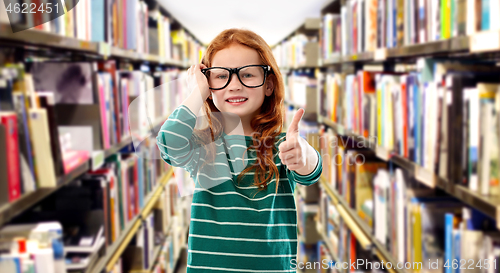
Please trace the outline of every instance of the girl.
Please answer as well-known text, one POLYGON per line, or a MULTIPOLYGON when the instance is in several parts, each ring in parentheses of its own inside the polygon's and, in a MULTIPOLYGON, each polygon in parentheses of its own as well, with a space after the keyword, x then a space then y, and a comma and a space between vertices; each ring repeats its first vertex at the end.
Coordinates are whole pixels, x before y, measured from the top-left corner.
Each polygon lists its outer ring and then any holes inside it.
POLYGON ((296 183, 310 185, 317 182, 322 172, 322 163, 318 152, 307 143, 298 133, 298 124, 304 112, 301 108, 295 115, 287 131, 282 133, 284 110, 284 85, 271 49, 261 37, 251 31, 238 29, 231 29, 221 32, 209 45, 201 63, 188 68, 188 85, 192 93, 180 106, 176 108, 162 127, 157 137, 157 142, 163 159, 170 165, 185 168, 192 176, 196 185, 193 197, 188 244, 187 272, 296 272, 297 230, 296 210, 293 194, 296 183), (194 128, 197 122, 197 114, 203 108, 208 126, 199 130, 194 128), (240 125, 241 131, 233 130, 236 125, 240 125))

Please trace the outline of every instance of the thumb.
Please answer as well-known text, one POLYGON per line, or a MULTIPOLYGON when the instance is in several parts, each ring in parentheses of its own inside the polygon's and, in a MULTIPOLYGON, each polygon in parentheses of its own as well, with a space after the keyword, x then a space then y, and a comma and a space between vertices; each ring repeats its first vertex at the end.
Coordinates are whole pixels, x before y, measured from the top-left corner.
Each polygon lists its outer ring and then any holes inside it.
POLYGON ((304 109, 300 108, 295 114, 292 120, 287 131, 287 138, 288 138, 299 133, 299 129, 298 125, 303 116, 305 111, 304 109))

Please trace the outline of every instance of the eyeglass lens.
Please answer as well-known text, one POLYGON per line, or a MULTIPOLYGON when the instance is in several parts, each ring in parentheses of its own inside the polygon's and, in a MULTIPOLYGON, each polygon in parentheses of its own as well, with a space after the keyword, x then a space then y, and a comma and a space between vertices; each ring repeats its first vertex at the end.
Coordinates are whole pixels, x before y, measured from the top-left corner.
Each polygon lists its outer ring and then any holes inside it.
MULTIPOLYGON (((257 66, 249 66, 241 69, 238 74, 241 83, 247 87, 256 87, 262 85, 264 82, 264 78, 265 72, 263 67, 257 66)), ((218 89, 219 88, 223 88, 230 80, 229 76, 230 72, 228 70, 220 68, 214 68, 207 71, 207 75, 210 88, 218 89)))

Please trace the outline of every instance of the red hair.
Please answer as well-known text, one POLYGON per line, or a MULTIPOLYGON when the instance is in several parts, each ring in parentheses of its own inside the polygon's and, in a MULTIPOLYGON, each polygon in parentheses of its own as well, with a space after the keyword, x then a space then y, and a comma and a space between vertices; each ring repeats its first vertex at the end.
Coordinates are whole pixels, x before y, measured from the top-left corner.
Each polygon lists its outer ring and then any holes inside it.
MULTIPOLYGON (((273 72, 268 76, 266 81, 274 81, 274 90, 270 96, 266 96, 260 110, 260 113, 252 119, 251 126, 254 132, 253 143, 252 147, 256 147, 257 159, 258 164, 252 164, 243 170, 238 177, 239 182, 244 174, 251 171, 255 171, 254 184, 260 190, 266 189, 269 182, 275 177, 276 179, 276 193, 278 189, 279 179, 279 171, 274 161, 275 140, 280 134, 283 128, 284 107, 283 105, 284 97, 284 83, 271 49, 262 37, 251 31, 242 29, 232 28, 223 31, 211 41, 207 48, 201 63, 211 68, 213 58, 217 52, 230 46, 235 43, 243 45, 256 50, 260 57, 261 64, 270 66, 273 72)), ((208 127, 203 130, 196 130, 195 134, 202 143, 208 140, 213 141, 221 136, 223 131, 222 122, 215 115, 211 116, 210 113, 219 111, 215 106, 212 99, 208 98, 204 103, 204 109, 206 113, 208 123, 208 127)), ((205 145, 208 154, 207 158, 215 160, 215 145, 205 145)))

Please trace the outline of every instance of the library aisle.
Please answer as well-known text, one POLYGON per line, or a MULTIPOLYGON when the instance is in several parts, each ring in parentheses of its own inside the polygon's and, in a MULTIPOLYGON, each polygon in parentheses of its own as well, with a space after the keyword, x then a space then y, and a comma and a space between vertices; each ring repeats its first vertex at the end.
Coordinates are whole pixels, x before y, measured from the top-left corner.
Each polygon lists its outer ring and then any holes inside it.
MULTIPOLYGON (((350 273, 367 272, 418 273, 500 272, 500 0, 375 0, 251 1, 249 7, 229 1, 103 0, 28 1, 4 0, 0 7, 0 273, 64 273, 287 272, 350 273), (227 196, 223 207, 200 203, 198 196, 239 195, 263 205, 267 196, 255 199, 239 194, 201 189, 191 164, 184 170, 173 157, 159 147, 157 136, 167 132, 165 120, 190 107, 179 107, 191 94, 186 78, 190 67, 201 62, 211 41, 223 30, 235 27, 256 31, 270 47, 279 71, 268 71, 272 64, 260 65, 264 84, 268 75, 279 76, 284 86, 284 133, 296 126, 292 121, 299 108, 306 110, 298 126, 298 135, 317 151, 321 161, 309 175, 301 175, 275 162, 262 171, 285 171, 289 193, 272 192, 269 196, 290 198, 293 209, 273 200, 272 208, 239 207, 227 196), (241 236, 224 234, 222 226, 254 226, 266 231, 243 234, 245 229, 235 229, 241 236), (315 172, 319 177, 309 187, 295 182, 312 177, 315 172), (187 250, 202 238, 212 240, 200 249, 187 250), (277 223, 281 211, 293 211, 286 223, 277 223), (250 223, 238 209, 259 213, 250 223), (275 224, 255 222, 266 212, 275 224), (213 266, 226 258, 234 267, 221 268, 213 266), (232 217, 209 218, 227 209, 232 217), (208 266, 196 266, 196 257, 203 257, 208 266), (204 215, 196 213, 200 206, 212 210, 204 215), (200 234, 200 226, 219 234, 200 234), (290 254, 279 253, 283 241, 290 254), (286 257, 287 265, 271 264, 286 257), (265 234, 263 239, 247 237, 265 234)), ((249 84, 239 73, 230 79, 249 84)), ((255 184, 238 189, 264 188, 268 185, 255 184)), ((196 118, 182 125, 198 127, 196 118)))

